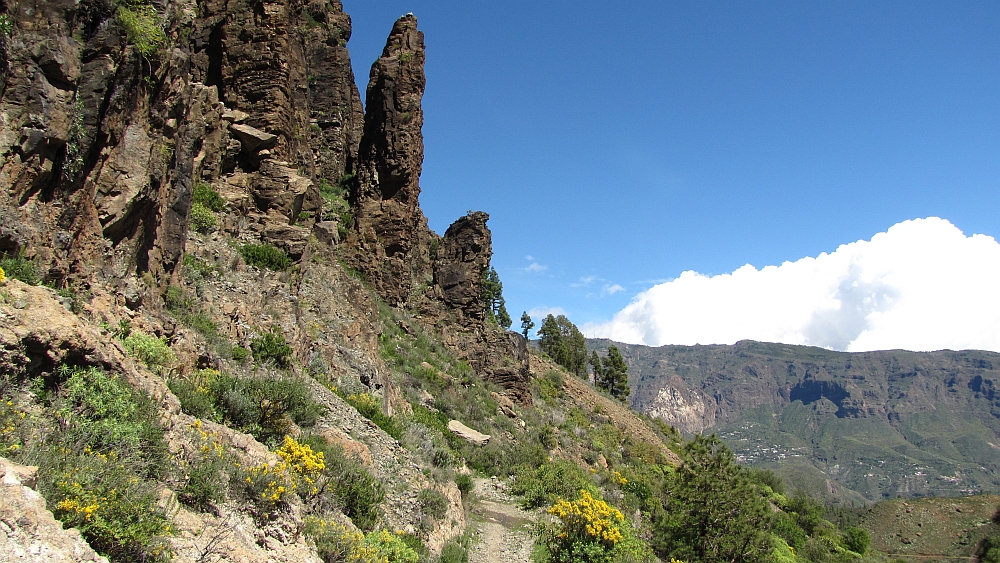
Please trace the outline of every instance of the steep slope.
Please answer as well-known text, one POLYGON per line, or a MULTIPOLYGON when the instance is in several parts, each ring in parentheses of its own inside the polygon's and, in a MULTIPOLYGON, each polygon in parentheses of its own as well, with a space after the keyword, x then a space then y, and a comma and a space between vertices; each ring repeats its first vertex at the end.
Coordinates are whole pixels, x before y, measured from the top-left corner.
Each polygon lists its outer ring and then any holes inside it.
MULTIPOLYGON (((892 496, 954 495, 996 490, 1000 487, 1000 397, 993 388, 1000 379, 1000 354, 976 351, 919 353, 900 351, 841 353, 815 348, 743 341, 732 346, 665 346, 657 348, 618 344, 629 365, 633 407, 687 432, 718 432, 748 463, 774 468, 795 483, 815 493, 844 500, 877 499, 892 496)), ((609 341, 590 341, 592 348, 605 349, 609 341)))
MULTIPOLYGON (((0 454, 16 463, 38 465, 36 490, 46 498, 48 511, 110 560, 239 561, 375 561, 388 550, 432 562, 444 549, 461 556, 472 499, 458 487, 471 470, 523 488, 517 493, 539 507, 587 487, 648 518, 658 485, 677 460, 660 434, 637 415, 529 353, 525 339, 487 320, 481 286, 493 252, 487 213, 469 212, 440 235, 430 231, 419 204, 422 151, 423 37, 412 14, 396 21, 370 76, 367 111, 362 107, 346 49, 352 23, 337 1, 59 0, 0 4, 0 18, 13 29, 0 43, 0 264, 0 454), (471 439, 451 430, 458 422, 490 435, 471 439)), ((34 549, 30 530, 15 522, 5 537, 18 549, 34 549)), ((89 557, 71 534, 54 538, 89 557)))

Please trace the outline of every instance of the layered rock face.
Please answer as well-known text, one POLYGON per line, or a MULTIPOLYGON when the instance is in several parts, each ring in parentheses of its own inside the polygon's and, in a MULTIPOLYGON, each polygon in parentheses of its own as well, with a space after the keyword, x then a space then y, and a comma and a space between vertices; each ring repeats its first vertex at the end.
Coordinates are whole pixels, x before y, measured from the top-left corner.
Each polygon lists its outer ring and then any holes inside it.
POLYGON ((425 281, 425 275, 430 273, 429 242, 432 236, 419 205, 419 180, 423 158, 423 143, 421 131, 423 120, 421 101, 425 86, 423 33, 417 30, 417 19, 410 15, 400 18, 394 25, 381 57, 373 64, 366 97, 367 104, 363 137, 360 144, 357 176, 351 198, 357 227, 347 243, 353 247, 353 262, 369 275, 369 279, 382 296, 392 304, 400 305, 407 302, 414 287, 425 281))
POLYGON ((373 64, 367 90, 364 132, 359 148, 357 172, 350 196, 356 222, 345 246, 351 264, 363 272, 379 294, 391 304, 417 309, 443 334, 445 343, 474 367, 509 390, 517 398, 526 400, 529 376, 526 351, 520 341, 486 325, 482 289, 483 273, 488 269, 492 253, 491 233, 486 225, 488 214, 474 211, 452 223, 442 238, 430 230, 418 202, 423 154, 421 102, 425 86, 423 34, 417 28, 417 20, 411 13, 396 21, 380 58, 373 64))
POLYGON ((204 182, 248 196, 242 202, 247 220, 232 231, 237 236, 256 236, 282 247, 296 258, 301 253, 322 202, 315 186, 319 178, 335 182, 353 169, 364 118, 345 45, 352 28, 339 2, 166 2, 165 9, 169 46, 148 57, 130 45, 110 3, 57 1, 14 5, 17 30, 3 48, 9 70, 0 108, 2 115, 0 179, 11 187, 3 192, 0 252, 22 252, 47 264, 46 278, 58 284, 85 280, 92 272, 101 271, 112 281, 149 271, 159 280, 174 274, 185 244, 193 187, 204 182))

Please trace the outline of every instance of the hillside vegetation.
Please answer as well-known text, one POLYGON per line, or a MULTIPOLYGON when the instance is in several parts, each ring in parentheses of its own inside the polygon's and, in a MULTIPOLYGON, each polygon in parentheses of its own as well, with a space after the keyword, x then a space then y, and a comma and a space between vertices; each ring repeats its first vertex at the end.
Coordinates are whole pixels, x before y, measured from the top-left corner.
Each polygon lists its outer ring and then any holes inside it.
MULTIPOLYGON (((423 150, 424 38, 412 13, 395 20, 371 72, 363 106, 347 49, 352 23, 338 0, 247 2, 159 0, 0 2, 0 324, 0 554, 34 562, 321 563, 466 563, 482 554, 477 522, 497 516, 489 543, 525 536, 515 563, 713 562, 842 562, 880 559, 863 527, 785 484, 774 472, 748 467, 717 437, 681 435, 703 412, 674 401, 650 417, 628 409, 649 395, 640 368, 626 385, 629 348, 590 357, 598 390, 586 381, 588 359, 582 334, 564 316, 544 321, 548 355, 536 352, 511 326, 493 256, 488 213, 470 210, 442 234, 431 231, 419 205, 423 150)), ((837 443, 811 421, 809 412, 880 412, 852 394, 856 387, 811 372, 788 399, 819 445, 836 455, 837 443)), ((946 435, 963 440, 960 452, 984 445, 983 437, 947 418, 949 434, 918 434, 905 400, 887 418, 906 441, 895 448, 901 459, 918 459, 934 443, 948 455, 946 435)), ((892 371, 891 399, 939 390, 924 373, 892 371)), ((994 400, 985 363, 977 380, 957 374, 954 386, 994 400)), ((765 381, 764 371, 745 370, 742 381, 765 381)), ((745 385, 718 395, 752 397, 745 385)), ((716 408, 713 421, 738 422, 716 408)), ((992 468, 991 449, 982 447, 983 465, 992 468)))
MULTIPOLYGON (((1000 354, 972 351, 923 353, 892 351, 849 354, 807 347, 745 341, 732 346, 666 346, 658 348, 619 344, 629 366, 633 407, 677 427, 683 432, 714 432, 724 439, 740 459, 756 467, 772 468, 793 485, 829 500, 852 503, 895 497, 952 496, 1000 490, 1000 402, 994 383, 1000 380, 1000 354)), ((591 348, 603 351, 607 341, 589 341, 591 348)))

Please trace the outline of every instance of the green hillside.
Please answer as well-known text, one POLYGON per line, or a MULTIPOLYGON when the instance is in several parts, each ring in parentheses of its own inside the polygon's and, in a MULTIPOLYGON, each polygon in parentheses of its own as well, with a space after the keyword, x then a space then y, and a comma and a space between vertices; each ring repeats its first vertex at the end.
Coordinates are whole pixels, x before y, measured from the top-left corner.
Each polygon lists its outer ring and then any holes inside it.
MULTIPOLYGON (((1000 491, 1000 395, 995 391, 1000 371, 1000 354, 976 351, 919 353, 903 351, 844 353, 816 348, 744 341, 732 346, 666 346, 657 348, 618 344, 629 365, 633 408, 661 419, 686 433, 718 433, 746 464, 774 469, 791 485, 835 502, 862 502, 898 497, 951 496, 1000 491)), ((588 340, 589 348, 603 351, 610 341, 588 340)))

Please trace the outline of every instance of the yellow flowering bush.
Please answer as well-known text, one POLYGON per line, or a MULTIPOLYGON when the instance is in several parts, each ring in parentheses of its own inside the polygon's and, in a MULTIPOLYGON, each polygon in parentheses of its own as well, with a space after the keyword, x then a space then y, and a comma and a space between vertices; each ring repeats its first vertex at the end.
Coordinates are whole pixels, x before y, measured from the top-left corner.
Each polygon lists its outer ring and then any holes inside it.
POLYGON ((3 268, 0 268, 0 284, 1 284, 5 281, 6 277, 3 268))
POLYGON ((186 481, 184 485, 178 492, 178 499, 185 504, 201 510, 207 510, 214 504, 225 499, 229 476, 235 461, 229 451, 225 448, 216 432, 205 430, 201 420, 197 419, 189 426, 195 433, 196 447, 186 455, 185 473, 186 481))
POLYGON ((562 529, 557 535, 562 538, 567 539, 574 537, 588 538, 612 547, 622 538, 618 525, 625 519, 622 513, 602 500, 594 498, 587 490, 581 490, 581 499, 573 502, 560 500, 548 510, 549 514, 556 516, 562 523, 562 529))
POLYGON ((314 541, 318 554, 325 563, 418 563, 419 555, 411 548, 407 546, 398 534, 394 534, 384 529, 371 532, 366 535, 349 529, 338 522, 309 515, 305 520, 304 533, 314 541))
POLYGON ((547 510, 558 521, 543 527, 541 542, 550 562, 559 563, 608 563, 624 561, 652 561, 652 551, 633 535, 631 526, 621 511, 585 490, 580 490, 580 499, 573 501, 560 500, 547 510))
POLYGON ((26 420, 27 412, 10 398, 0 399, 0 455, 9 456, 23 447, 30 434, 31 427, 30 420, 26 420))
MULTIPOLYGON (((168 461, 166 446, 155 405, 149 397, 132 389, 125 380, 95 369, 61 368, 56 371, 62 381, 45 403, 39 402, 10 413, 18 419, 26 412, 21 426, 31 428, 20 435, 21 443, 2 437, 9 456, 19 462, 33 462, 39 466, 37 490, 46 500, 54 515, 67 528, 76 527, 93 548, 114 563, 138 561, 164 561, 170 559, 169 544, 165 538, 170 532, 168 512, 159 505, 157 478, 165 473, 168 461)), ((11 410, 17 403, 6 398, 1 406, 11 410)))
POLYGON ((249 467, 241 477, 252 501, 267 509, 273 509, 284 500, 287 495, 301 492, 305 496, 317 494, 319 490, 317 484, 319 478, 326 466, 323 452, 314 451, 309 445, 300 443, 290 436, 285 436, 283 445, 274 451, 281 460, 273 465, 266 463, 249 467))
POLYGON ((284 444, 274 452, 297 474, 309 482, 325 469, 324 452, 316 452, 307 444, 301 444, 290 436, 285 436, 284 444))

